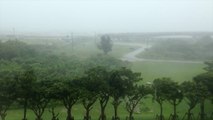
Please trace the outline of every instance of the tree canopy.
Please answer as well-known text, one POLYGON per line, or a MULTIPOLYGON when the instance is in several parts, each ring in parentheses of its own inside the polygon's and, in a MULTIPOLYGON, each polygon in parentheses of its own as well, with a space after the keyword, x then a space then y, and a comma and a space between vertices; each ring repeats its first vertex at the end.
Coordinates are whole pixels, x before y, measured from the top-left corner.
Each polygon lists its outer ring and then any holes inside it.
POLYGON ((112 50, 112 44, 113 46, 112 41, 109 35, 103 35, 102 37, 101 35, 101 40, 99 45, 98 43, 98 48, 102 50, 103 50, 104 54, 106 54, 112 50))

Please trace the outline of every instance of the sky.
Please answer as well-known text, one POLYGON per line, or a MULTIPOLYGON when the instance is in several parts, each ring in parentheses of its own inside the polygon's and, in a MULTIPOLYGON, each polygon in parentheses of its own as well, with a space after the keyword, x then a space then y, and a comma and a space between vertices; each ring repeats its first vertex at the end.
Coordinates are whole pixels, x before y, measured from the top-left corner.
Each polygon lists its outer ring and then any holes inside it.
POLYGON ((199 32, 213 32, 213 0, 0 0, 0 33, 12 33, 14 29, 18 33, 68 33, 72 32, 81 33, 113 33, 142 32, 182 32, 186 31, 199 32))

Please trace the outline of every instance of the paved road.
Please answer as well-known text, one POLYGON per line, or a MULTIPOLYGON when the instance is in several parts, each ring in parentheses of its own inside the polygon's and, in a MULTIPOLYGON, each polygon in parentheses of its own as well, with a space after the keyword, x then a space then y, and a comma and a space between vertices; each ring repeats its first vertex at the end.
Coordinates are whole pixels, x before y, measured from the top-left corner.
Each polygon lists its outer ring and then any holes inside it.
POLYGON ((124 55, 121 59, 125 61, 133 62, 138 61, 144 61, 159 62, 166 62, 181 63, 188 63, 199 64, 204 62, 201 61, 192 61, 176 60, 164 60, 150 59, 138 58, 137 55, 144 51, 146 51, 144 50, 151 47, 151 45, 147 45, 139 43, 114 43, 118 45, 131 46, 138 47, 138 48, 131 52, 124 55))

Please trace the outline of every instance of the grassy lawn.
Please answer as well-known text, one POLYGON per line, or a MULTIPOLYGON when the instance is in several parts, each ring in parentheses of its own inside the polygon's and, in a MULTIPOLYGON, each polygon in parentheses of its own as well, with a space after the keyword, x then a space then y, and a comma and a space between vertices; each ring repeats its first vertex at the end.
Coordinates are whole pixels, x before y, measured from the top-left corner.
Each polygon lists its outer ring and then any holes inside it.
POLYGON ((121 57, 127 53, 132 51, 131 47, 127 46, 117 45, 113 45, 112 51, 108 53, 110 54, 108 55, 110 55, 116 58, 123 58, 121 57))
MULTIPOLYGON (((143 109, 146 105, 150 110, 151 111, 143 111, 140 113, 135 113, 134 115, 137 120, 142 120, 140 119, 147 120, 154 120, 156 114, 159 114, 159 105, 155 102, 153 102, 151 98, 148 98, 141 101, 144 103, 140 103, 140 104, 143 109)), ((23 110, 21 109, 14 109, 9 111, 8 110, 8 115, 6 119, 7 120, 21 120, 23 115, 23 110)), ((78 104, 73 107, 73 111, 72 112, 76 120, 83 120, 84 110, 82 105, 80 104, 78 104)), ((185 114, 187 110, 187 106, 185 102, 184 101, 178 105, 177 110, 178 115, 182 118, 184 114, 185 114)), ((98 102, 97 101, 94 107, 91 112, 91 115, 92 119, 97 120, 100 114, 98 102)), ((163 105, 164 114, 167 119, 172 112, 173 108, 169 103, 165 102, 163 105)), ((124 101, 120 106, 118 112, 119 115, 122 120, 124 120, 128 114, 125 109, 125 106, 124 101)), ((66 118, 66 109, 62 106, 57 106, 56 109, 56 111, 60 113, 59 116, 60 120, 65 120, 66 118)), ((113 109, 111 103, 110 101, 106 109, 106 114, 108 119, 112 119, 111 118, 113 115, 113 109)), ((206 106, 206 112, 209 116, 211 113, 213 108, 210 102, 208 101, 205 106, 206 106)), ((43 116, 43 120, 51 120, 51 115, 47 109, 44 114, 43 116)), ((28 110, 28 112, 27 116, 28 120, 35 120, 35 116, 31 110, 28 110)), ((197 106, 193 111, 196 118, 199 112, 199 106, 197 106)))
POLYGON ((144 81, 152 81, 157 78, 165 77, 169 77, 176 81, 181 82, 189 80, 192 80, 192 78, 201 73, 206 72, 202 69, 206 66, 203 64, 183 63, 178 63, 160 62, 149 62, 145 61, 147 62, 136 62, 132 63, 132 68, 134 71, 141 72, 144 79, 144 81))

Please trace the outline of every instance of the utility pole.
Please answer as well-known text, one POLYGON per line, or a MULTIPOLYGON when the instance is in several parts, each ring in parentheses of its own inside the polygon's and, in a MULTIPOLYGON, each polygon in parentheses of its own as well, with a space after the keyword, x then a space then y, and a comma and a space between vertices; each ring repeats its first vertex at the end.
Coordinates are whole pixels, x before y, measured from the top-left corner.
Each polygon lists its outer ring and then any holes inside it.
POLYGON ((95 31, 94 35, 95 45, 97 42, 97 33, 95 31))
POLYGON ((71 34, 71 38, 72 50, 74 49, 74 42, 73 31, 71 34))

